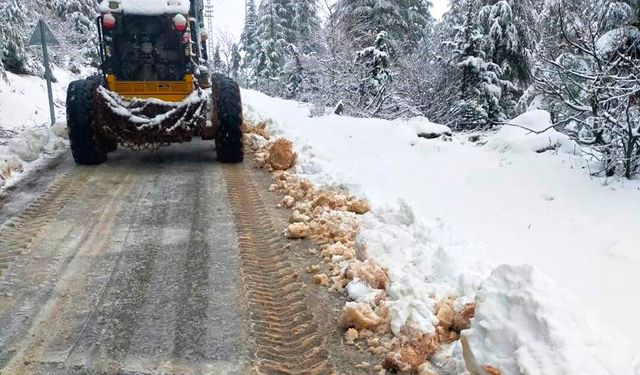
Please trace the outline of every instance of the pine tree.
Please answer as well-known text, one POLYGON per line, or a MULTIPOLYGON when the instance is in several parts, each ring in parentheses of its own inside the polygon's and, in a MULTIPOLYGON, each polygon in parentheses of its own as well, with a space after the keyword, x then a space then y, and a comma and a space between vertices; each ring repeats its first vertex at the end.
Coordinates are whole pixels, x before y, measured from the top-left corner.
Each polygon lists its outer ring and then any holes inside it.
POLYGON ((263 0, 260 5, 259 12, 259 23, 257 31, 257 39, 260 44, 259 58, 256 67, 256 72, 259 77, 269 80, 276 80, 280 78, 284 66, 285 54, 285 49, 287 45, 287 32, 284 26, 285 22, 280 16, 286 13, 280 0, 263 0))
POLYGON ((531 73, 532 69, 531 54, 536 44, 535 28, 537 16, 532 0, 499 0, 495 4, 484 6, 480 11, 478 17, 478 23, 480 30, 484 35, 484 49, 488 59, 501 67, 504 78, 523 88, 529 85, 531 81, 531 73))
POLYGON ((430 34, 435 23, 430 11, 432 4, 430 0, 338 0, 335 7, 334 20, 341 32, 351 40, 356 48, 365 48, 380 31, 386 31, 391 54, 400 51, 413 51, 425 37, 430 34))
POLYGON ((409 45, 409 49, 414 50, 424 39, 433 35, 435 23, 435 20, 431 14, 432 3, 431 0, 399 0, 402 16, 407 25, 407 34, 409 45))
POLYGON ((462 25, 465 19, 465 4, 467 0, 449 0, 449 5, 448 9, 444 14, 442 20, 442 24, 446 25, 449 30, 454 30, 455 26, 462 25))
POLYGON ((76 12, 80 12, 86 16, 92 16, 96 11, 96 1, 92 0, 35 0, 40 3, 45 5, 56 12, 59 16, 63 16, 71 14, 76 12))
POLYGON ((259 46, 257 38, 257 16, 255 4, 255 0, 248 0, 245 18, 244 28, 241 37, 241 45, 240 49, 244 52, 244 56, 243 67, 245 68, 252 67, 258 54, 259 46))
POLYGON ((433 39, 431 42, 431 54, 440 61, 440 66, 445 67, 450 64, 454 57, 454 51, 457 46, 456 39, 465 21, 465 15, 464 6, 466 0, 450 0, 448 10, 444 14, 441 21, 435 25, 433 39))
POLYGON ((276 11, 283 29, 284 29, 284 33, 287 44, 296 43, 297 39, 296 16, 297 5, 296 5, 299 0, 272 0, 275 6, 276 11))
POLYGON ((354 47, 359 49, 367 47, 379 32, 386 31, 388 40, 392 44, 391 49, 399 49, 401 44, 405 42, 408 34, 408 27, 406 22, 403 18, 403 12, 397 0, 377 1, 379 0, 338 0, 335 6, 335 23, 345 37, 353 43, 354 47))
POLYGON ((374 45, 357 52, 356 61, 362 63, 365 69, 361 82, 359 91, 361 96, 360 105, 365 108, 379 107, 383 100, 385 91, 387 87, 392 81, 389 70, 390 66, 390 60, 388 50, 387 40, 388 34, 384 31, 382 31, 376 36, 374 45))
POLYGON ((220 50, 220 46, 219 44, 215 46, 214 52, 212 58, 212 67, 214 72, 223 73, 225 69, 224 64, 221 58, 220 50))
POLYGON ((295 39, 291 42, 295 44, 302 53, 318 52, 320 48, 319 38, 322 30, 321 23, 318 13, 319 13, 319 9, 318 0, 298 0, 295 4, 295 16, 293 24, 295 31, 295 39))
POLYGON ((236 80, 239 76, 239 72, 241 65, 241 61, 242 59, 240 54, 238 45, 235 42, 232 47, 231 54, 230 75, 236 80))
POLYGON ((465 6, 466 15, 464 24, 459 27, 459 32, 456 38, 455 62, 458 68, 462 70, 460 86, 460 100, 455 104, 454 111, 457 117, 457 128, 489 127, 496 123, 505 121, 506 117, 501 104, 504 89, 508 84, 501 80, 502 71, 498 65, 486 59, 486 55, 483 49, 484 37, 477 24, 476 17, 479 2, 469 1, 465 6))
POLYGON ((305 72, 302 63, 302 59, 300 51, 294 44, 290 44, 287 49, 287 63, 285 64, 284 71, 286 75, 286 96, 290 98, 296 97, 304 90, 303 85, 305 72))

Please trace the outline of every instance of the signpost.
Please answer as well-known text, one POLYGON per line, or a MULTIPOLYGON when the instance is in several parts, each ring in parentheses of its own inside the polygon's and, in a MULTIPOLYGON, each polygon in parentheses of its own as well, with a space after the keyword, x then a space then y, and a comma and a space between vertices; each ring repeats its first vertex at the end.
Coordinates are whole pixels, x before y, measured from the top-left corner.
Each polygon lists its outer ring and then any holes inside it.
POLYGON ((52 126, 56 122, 51 80, 52 74, 49 63, 49 59, 47 45, 59 45, 59 43, 46 23, 41 19, 40 19, 31 37, 29 44, 33 46, 41 45, 43 51, 43 55, 45 71, 45 76, 47 84, 51 121, 52 126))

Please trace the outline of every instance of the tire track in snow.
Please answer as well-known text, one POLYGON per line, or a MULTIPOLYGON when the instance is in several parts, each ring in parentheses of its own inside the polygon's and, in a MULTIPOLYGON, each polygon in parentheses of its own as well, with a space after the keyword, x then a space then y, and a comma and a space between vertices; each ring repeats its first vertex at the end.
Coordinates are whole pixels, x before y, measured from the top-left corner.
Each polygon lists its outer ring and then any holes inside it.
POLYGON ((41 197, 31 203, 18 215, 4 223, 0 228, 0 275, 7 269, 15 258, 28 252, 33 243, 37 243, 47 226, 54 218, 83 188, 94 170, 89 168, 79 168, 66 173, 57 179, 41 197))
POLYGON ((305 286, 288 260, 285 250, 278 243, 279 234, 271 220, 269 213, 258 192, 246 167, 239 165, 225 168, 224 174, 235 219, 240 251, 241 269, 256 348, 256 364, 254 368, 258 374, 329 374, 334 371, 324 339, 306 302, 303 290, 305 286))

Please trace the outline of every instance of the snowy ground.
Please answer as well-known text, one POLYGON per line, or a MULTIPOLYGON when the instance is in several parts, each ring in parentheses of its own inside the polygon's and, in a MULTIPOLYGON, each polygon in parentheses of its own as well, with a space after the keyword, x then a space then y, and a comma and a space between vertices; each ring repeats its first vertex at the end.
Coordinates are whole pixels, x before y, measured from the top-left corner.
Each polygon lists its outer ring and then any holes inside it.
MULTIPOLYGON (((408 122, 336 117, 309 118, 306 105, 270 98, 254 91, 243 91, 248 117, 269 120, 273 130, 293 140, 300 155, 297 172, 319 184, 346 187, 370 199, 375 211, 365 217, 362 238, 370 256, 389 267, 394 324, 409 324, 427 331, 432 322, 433 301, 454 293, 461 303, 475 296, 479 308, 471 331, 466 332, 478 363, 497 365, 506 374, 619 374, 640 375, 640 321, 634 315, 640 308, 640 181, 590 179, 588 165, 569 140, 552 130, 538 136, 517 128, 507 128, 474 144, 462 136, 454 135, 452 139, 424 139, 416 134, 443 131, 423 119, 408 122), (534 152, 558 144, 557 151, 534 152)), ((546 129, 545 113, 537 112, 518 119, 517 124, 546 129)))
POLYGON ((50 127, 50 119, 46 85, 45 81, 38 77, 17 75, 7 72, 5 79, 0 78, 0 190, 8 184, 15 183, 17 177, 36 166, 47 157, 55 155, 66 148, 63 139, 66 127, 64 123, 65 111, 66 89, 69 82, 75 78, 70 72, 60 69, 54 69, 54 76, 58 79, 53 85, 54 102, 58 121, 55 127, 50 127))

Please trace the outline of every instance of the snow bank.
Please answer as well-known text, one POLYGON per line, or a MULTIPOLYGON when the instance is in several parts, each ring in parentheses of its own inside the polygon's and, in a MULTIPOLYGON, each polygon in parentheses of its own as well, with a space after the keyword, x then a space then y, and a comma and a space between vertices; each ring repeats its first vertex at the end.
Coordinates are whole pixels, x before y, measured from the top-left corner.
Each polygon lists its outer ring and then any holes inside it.
MULTIPOLYGON (((17 75, 6 71, 7 80, 0 79, 0 129, 18 131, 49 123, 50 119, 48 98, 45 80, 39 77, 24 75, 17 75)), ((54 76, 58 79, 52 86, 57 119, 62 119, 64 115, 64 110, 66 99, 66 90, 70 81, 74 79, 73 75, 69 72, 58 68, 54 68, 54 76)))
POLYGON ((100 13, 121 12, 128 14, 144 15, 181 14, 188 14, 190 7, 190 0, 104 0, 97 6, 100 13), (117 8, 113 6, 113 2, 118 4, 117 8))
POLYGON ((66 123, 62 122, 58 122, 51 128, 42 128, 28 129, 20 132, 12 138, 6 141, 6 146, 0 145, 0 189, 2 189, 5 185, 23 172, 27 171, 32 168, 34 163, 44 157, 54 156, 67 149, 66 136, 66 123))
POLYGON ((601 322, 596 323, 585 319, 581 306, 550 280, 534 270, 531 266, 505 266, 497 267, 488 279, 481 284, 476 297, 476 314, 470 330, 464 332, 473 354, 467 353, 467 357, 475 357, 475 363, 467 363, 472 366, 492 365, 500 369, 503 374, 536 374, 553 375, 576 374, 603 375, 633 375, 638 373, 629 366, 630 356, 624 362, 619 354, 631 352, 624 346, 627 340, 616 336, 614 331, 606 331, 601 322))
POLYGON ((535 110, 523 114, 502 126, 497 133, 491 136, 488 141, 487 145, 501 151, 513 151, 524 152, 528 151, 543 152, 549 150, 558 150, 565 153, 571 153, 575 154, 579 152, 579 146, 567 136, 552 128, 552 122, 549 112, 542 110, 535 110))
POLYGON ((44 153, 50 153, 56 149, 64 148, 64 145, 61 140, 56 140, 53 132, 45 130, 40 130, 28 129, 18 136, 8 141, 8 150, 25 162, 32 162, 36 160, 44 153))
MULTIPOLYGON (((48 125, 50 119, 46 83, 43 79, 38 77, 17 75, 7 72, 7 80, 0 79, 0 189, 6 187, 7 183, 14 182, 16 177, 34 167, 44 157, 53 156, 66 149, 66 125, 65 121, 60 121, 52 127, 48 125)), ((62 119, 65 115, 66 88, 74 76, 69 72, 54 67, 54 74, 57 79, 53 84, 53 92, 57 118, 62 119)))
MULTIPOLYGON (((640 321, 632 316, 640 307, 637 287, 640 283, 640 257, 637 253, 640 224, 640 183, 631 181, 603 186, 601 180, 590 180, 586 162, 559 136, 552 140, 563 153, 533 153, 549 145, 549 134, 543 134, 544 141, 524 129, 502 128, 487 147, 480 147, 454 134, 450 142, 418 138, 413 126, 398 126, 398 122, 333 116, 310 118, 308 105, 268 97, 246 89, 243 94, 247 117, 268 122, 271 131, 293 140, 298 156, 296 173, 324 187, 346 188, 371 202, 373 211, 363 217, 363 227, 358 240, 372 259, 388 267, 390 312, 394 332, 407 325, 426 333, 434 330, 435 306, 444 295, 454 297, 456 311, 479 295, 481 303, 498 305, 512 292, 508 283, 497 284, 493 293, 483 295, 481 285, 490 285, 491 270, 505 263, 511 265, 529 264, 553 279, 547 284, 537 284, 543 277, 531 277, 532 282, 522 288, 540 291, 530 294, 530 301, 509 314, 525 316, 519 322, 527 322, 530 316, 550 322, 547 335, 532 336, 544 350, 563 350, 578 359, 599 352, 600 367, 633 374, 632 356, 640 360, 640 321), (620 326, 621 321, 633 344, 616 339, 617 348, 609 344, 620 326), (560 284, 580 301, 551 296, 560 284), (590 325, 592 309, 618 327, 610 329, 595 317, 590 325), (572 330, 595 326, 593 335, 572 330), (559 346, 562 340, 575 340, 570 346, 559 346)), ((550 126, 549 115, 543 112, 531 112, 513 121, 538 131, 550 126)), ((476 327, 485 326, 498 338, 506 315, 482 313, 476 327)), ((481 359, 509 366, 502 358, 490 357, 491 340, 485 345, 474 341, 474 353, 481 359)), ((582 375, 589 372, 576 372, 572 360, 557 357, 570 375, 582 375)), ((509 342, 515 333, 504 332, 506 351, 517 352, 520 346, 509 342)), ((454 345, 448 355, 460 360, 459 345, 454 345)), ((352 297, 366 300, 367 292, 355 289, 352 297)), ((477 338, 491 335, 477 331, 477 338)), ((519 330, 527 333, 528 325, 519 330)), ((502 374, 520 374, 506 371, 502 374)))

